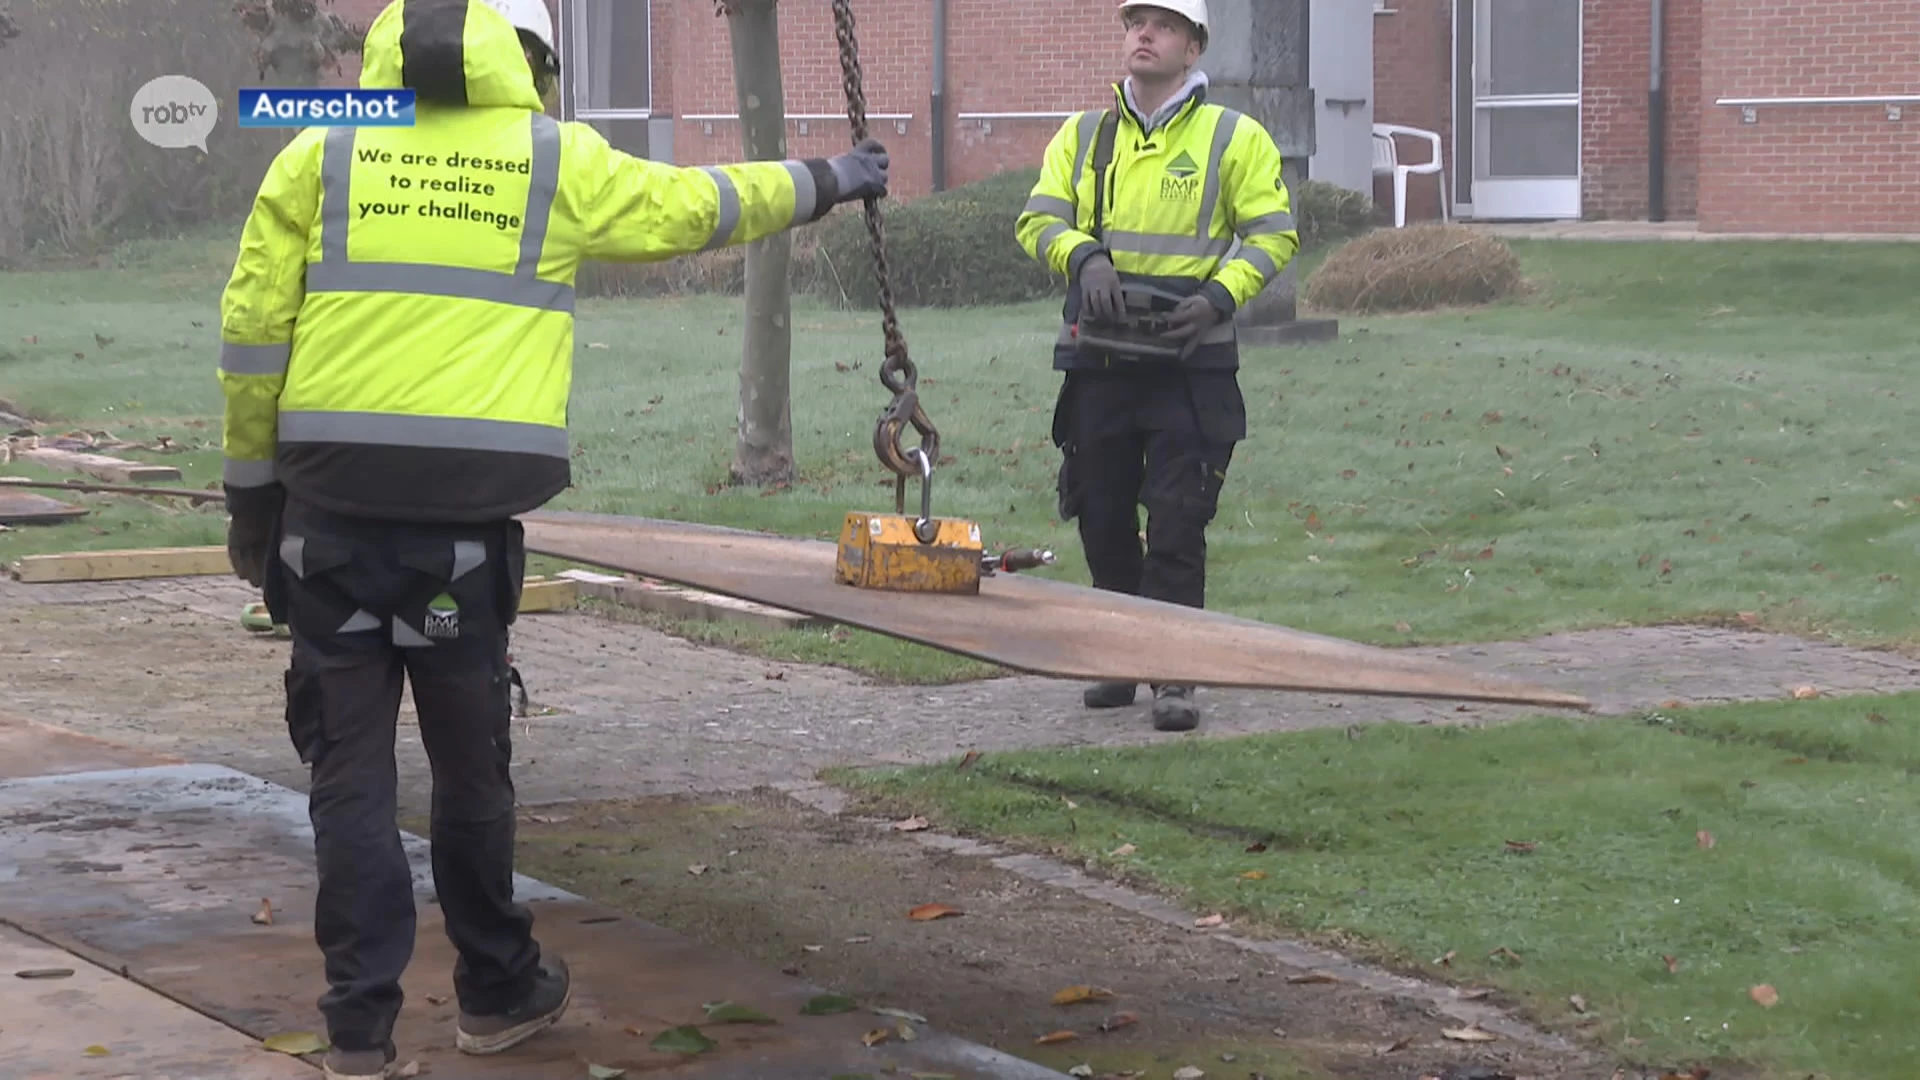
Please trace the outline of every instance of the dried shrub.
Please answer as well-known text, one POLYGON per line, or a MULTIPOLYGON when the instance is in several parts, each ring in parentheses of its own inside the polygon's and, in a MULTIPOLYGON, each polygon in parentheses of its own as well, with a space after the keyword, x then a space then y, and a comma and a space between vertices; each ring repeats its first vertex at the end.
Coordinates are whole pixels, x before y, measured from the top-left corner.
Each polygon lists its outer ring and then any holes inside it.
POLYGON ((1333 251, 1305 283, 1304 299, 1319 310, 1352 314, 1433 310, 1442 307, 1491 303, 1521 291, 1523 284, 1519 259, 1502 239, 1461 225, 1420 224, 1401 229, 1381 229, 1351 241, 1333 251))
MULTIPOLYGON (((696 253, 654 263, 619 263, 589 262, 582 265, 576 276, 576 291, 579 295, 622 298, 703 295, 743 295, 747 247, 743 245, 713 251, 696 253)), ((789 287, 794 295, 816 292, 832 293, 831 282, 821 285, 816 276, 818 238, 816 232, 804 227, 790 232, 791 244, 789 287)))

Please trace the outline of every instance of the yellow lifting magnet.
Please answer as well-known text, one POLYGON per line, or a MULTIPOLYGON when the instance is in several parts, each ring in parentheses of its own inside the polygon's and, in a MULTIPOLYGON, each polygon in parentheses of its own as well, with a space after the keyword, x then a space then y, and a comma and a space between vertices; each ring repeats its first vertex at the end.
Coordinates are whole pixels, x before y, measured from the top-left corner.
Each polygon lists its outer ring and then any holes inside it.
MULTIPOLYGON (((961 519, 935 519, 931 512, 932 460, 922 448, 905 451, 907 456, 918 458, 921 474, 921 511, 917 518, 903 513, 884 514, 855 511, 846 514, 838 544, 834 578, 837 583, 884 591, 978 595, 982 576, 1053 564, 1053 553, 1020 548, 990 556, 985 554, 978 523, 961 519)), ((896 501, 904 505, 903 490, 896 501)))

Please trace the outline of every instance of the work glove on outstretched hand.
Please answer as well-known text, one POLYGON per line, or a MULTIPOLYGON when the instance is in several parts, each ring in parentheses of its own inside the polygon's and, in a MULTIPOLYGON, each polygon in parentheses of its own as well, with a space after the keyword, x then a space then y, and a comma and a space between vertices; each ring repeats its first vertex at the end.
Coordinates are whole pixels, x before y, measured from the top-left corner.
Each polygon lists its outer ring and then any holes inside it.
POLYGON ((879 141, 870 137, 863 140, 850 151, 830 158, 828 163, 836 182, 838 203, 857 201, 868 197, 881 198, 887 194, 889 158, 886 149, 879 141))
POLYGON ((1116 322, 1124 315, 1124 299, 1118 274, 1109 256, 1102 252, 1088 256, 1081 265, 1079 272, 1079 284, 1082 315, 1098 322, 1116 322))
POLYGON ((272 538, 284 500, 284 491, 277 483, 264 488, 226 489, 228 511, 227 552, 236 576, 256 587, 262 586, 265 580, 267 563, 272 554, 272 538))
POLYGON ((1194 352, 1204 334, 1220 322, 1225 314, 1203 294, 1195 294, 1182 299, 1168 316, 1173 327, 1162 336, 1173 340, 1186 341, 1178 359, 1185 361, 1194 352))

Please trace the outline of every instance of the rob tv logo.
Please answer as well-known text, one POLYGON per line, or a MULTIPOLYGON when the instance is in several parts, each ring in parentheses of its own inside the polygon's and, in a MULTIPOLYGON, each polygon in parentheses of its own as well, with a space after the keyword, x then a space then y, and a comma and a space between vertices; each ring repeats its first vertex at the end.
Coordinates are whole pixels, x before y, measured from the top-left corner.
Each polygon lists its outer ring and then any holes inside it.
POLYGON ((130 106, 130 119, 138 134, 147 142, 165 148, 195 147, 207 153, 206 137, 216 128, 219 112, 218 102, 209 88, 195 79, 180 75, 168 75, 151 80, 137 91, 130 106))

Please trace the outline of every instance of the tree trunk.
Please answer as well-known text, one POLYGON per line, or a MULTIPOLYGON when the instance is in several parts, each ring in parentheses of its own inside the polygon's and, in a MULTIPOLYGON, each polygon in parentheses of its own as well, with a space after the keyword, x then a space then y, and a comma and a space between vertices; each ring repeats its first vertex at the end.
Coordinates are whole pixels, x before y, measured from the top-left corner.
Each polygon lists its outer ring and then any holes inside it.
MULTIPOLYGON (((783 232, 747 245, 744 280, 746 324, 739 387, 738 438, 731 472, 733 483, 766 487, 793 483, 794 471, 790 409, 791 314, 789 280, 790 234, 783 232)), ((784 101, 780 62, 778 14, 775 0, 733 0, 728 13, 735 86, 746 160, 780 160, 786 156, 784 101)))

